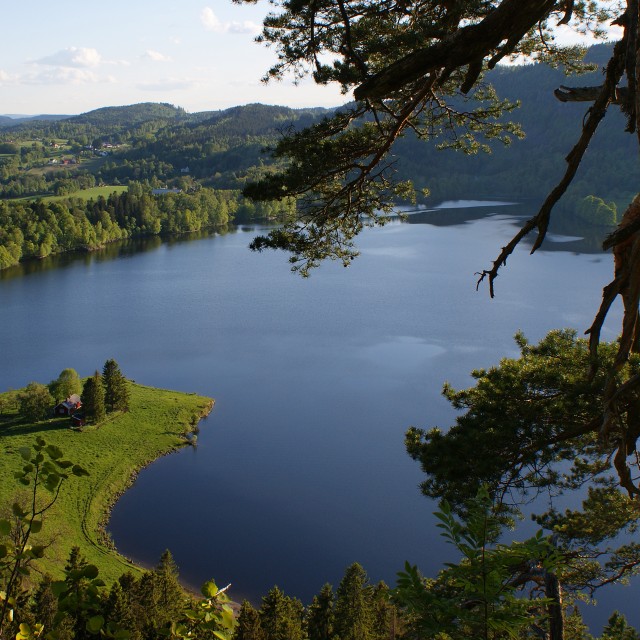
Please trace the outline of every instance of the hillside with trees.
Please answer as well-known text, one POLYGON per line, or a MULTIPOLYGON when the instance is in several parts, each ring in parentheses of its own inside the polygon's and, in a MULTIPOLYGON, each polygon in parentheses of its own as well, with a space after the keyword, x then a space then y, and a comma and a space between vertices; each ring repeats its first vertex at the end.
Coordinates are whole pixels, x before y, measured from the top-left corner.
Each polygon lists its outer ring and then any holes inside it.
MULTIPOLYGON (((126 185, 135 180, 150 188, 171 187, 189 191, 201 186, 234 191, 269 174, 275 160, 263 151, 293 130, 301 130, 333 114, 327 109, 301 109, 253 104, 218 111, 191 113, 172 105, 146 103, 124 107, 109 107, 60 120, 28 121, 10 128, 0 121, 0 197, 9 198, 63 195, 96 185, 126 185)), ((598 68, 578 79, 567 78, 562 70, 539 64, 505 67, 501 65, 485 76, 500 97, 520 104, 519 108, 500 117, 520 124, 525 136, 522 140, 511 133, 508 148, 496 141, 490 142, 491 155, 473 147, 469 155, 438 149, 444 142, 456 147, 456 139, 433 135, 425 142, 409 132, 397 143, 394 160, 398 180, 412 180, 419 193, 425 188, 431 191, 430 203, 457 197, 497 197, 520 200, 543 196, 563 166, 567 146, 575 136, 583 106, 559 102, 552 93, 562 84, 597 84, 612 46, 600 44, 591 48, 585 60, 598 68)), ((612 114, 592 143, 563 205, 563 215, 574 215, 603 224, 615 224, 616 210, 630 193, 628 185, 640 177, 637 163, 627 162, 631 141, 621 130, 622 114, 612 114), (593 195, 609 206, 596 214, 597 207, 584 200, 593 195)))

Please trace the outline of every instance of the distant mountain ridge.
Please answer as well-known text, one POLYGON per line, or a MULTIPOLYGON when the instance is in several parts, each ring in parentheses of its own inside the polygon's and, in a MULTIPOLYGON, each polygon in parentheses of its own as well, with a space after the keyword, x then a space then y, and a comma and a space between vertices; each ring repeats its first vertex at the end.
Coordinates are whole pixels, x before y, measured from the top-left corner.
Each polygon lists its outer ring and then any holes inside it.
POLYGON ((4 114, 0 116, 0 127, 7 126, 16 126, 35 121, 55 121, 64 120, 73 117, 68 115, 54 114, 24 115, 18 114, 4 114))

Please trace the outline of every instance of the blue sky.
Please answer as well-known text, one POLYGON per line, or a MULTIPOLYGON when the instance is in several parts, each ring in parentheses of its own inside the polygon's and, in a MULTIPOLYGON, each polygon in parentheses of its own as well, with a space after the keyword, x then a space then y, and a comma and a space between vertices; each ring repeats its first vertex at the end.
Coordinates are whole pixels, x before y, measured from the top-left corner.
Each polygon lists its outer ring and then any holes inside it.
POLYGON ((76 114, 100 107, 146 102, 166 102, 183 107, 190 112, 217 109, 254 102, 294 106, 335 106, 346 101, 335 87, 316 87, 309 81, 296 87, 290 80, 263 85, 260 80, 275 58, 270 49, 252 42, 270 5, 262 0, 256 5, 233 5, 230 0, 114 0, 99 2, 95 0, 58 0, 51 2, 36 0, 9 0, 0 10, 4 29, 0 43, 0 114, 76 114))
POLYGON ((290 79, 265 85, 259 81, 274 60, 273 51, 253 41, 270 6, 266 0, 259 0, 256 5, 235 5, 229 0, 78 0, 5 0, 0 8, 3 30, 0 40, 0 114, 77 114, 101 107, 147 102, 169 102, 190 112, 219 109, 255 102, 296 107, 340 105, 347 100, 336 87, 318 87, 307 79, 296 87, 290 79))

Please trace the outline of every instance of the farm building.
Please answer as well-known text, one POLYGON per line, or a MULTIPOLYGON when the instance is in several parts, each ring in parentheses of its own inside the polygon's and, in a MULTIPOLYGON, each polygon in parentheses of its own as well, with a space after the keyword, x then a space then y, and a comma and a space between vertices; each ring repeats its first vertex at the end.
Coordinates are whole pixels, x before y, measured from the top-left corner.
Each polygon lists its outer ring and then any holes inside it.
POLYGON ((54 409, 55 415, 72 415, 76 411, 82 406, 81 397, 77 394, 73 394, 64 401, 58 404, 54 409))

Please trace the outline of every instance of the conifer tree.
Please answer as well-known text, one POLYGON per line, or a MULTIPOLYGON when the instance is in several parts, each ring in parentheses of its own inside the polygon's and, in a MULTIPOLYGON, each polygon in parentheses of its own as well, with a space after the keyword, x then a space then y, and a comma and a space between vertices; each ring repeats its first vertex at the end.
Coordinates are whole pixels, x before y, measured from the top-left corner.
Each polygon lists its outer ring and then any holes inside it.
POLYGON ((121 372, 118 364, 114 359, 110 359, 105 362, 103 369, 102 378, 104 388, 106 409, 110 412, 115 410, 126 411, 129 409, 129 392, 126 378, 121 372))
POLYGON ((299 600, 287 596, 275 585, 262 600, 262 605, 259 612, 261 625, 266 635, 266 640, 302 640, 304 636, 302 623, 303 619, 303 606, 299 600))
POLYGON ((249 601, 244 600, 240 609, 237 620, 237 626, 232 640, 266 640, 266 634, 262 628, 258 611, 253 607, 249 601))
POLYGON ((179 619, 183 613, 185 602, 185 595, 179 583, 177 567, 170 552, 166 550, 163 554, 157 566, 152 571, 145 573, 135 587, 133 598, 137 607, 138 626, 144 638, 155 638, 173 622, 179 619))
POLYGON ((335 631, 340 640, 372 640, 374 636, 374 623, 373 592, 372 588, 368 583, 368 576, 360 564, 354 563, 348 567, 342 580, 336 592, 335 615, 335 631))
POLYGON ((307 634, 309 640, 331 640, 334 636, 334 594, 331 585, 325 584, 317 595, 313 597, 312 604, 308 607, 307 616, 307 634))
POLYGON ((100 374, 97 370, 94 375, 86 380, 83 387, 82 398, 83 410, 86 416, 91 419, 96 423, 101 422, 105 416, 105 410, 104 391, 100 374))
POLYGON ((603 630, 603 633, 600 640, 640 640, 640 634, 632 627, 628 623, 624 615, 623 615, 616 610, 609 619, 607 624, 603 630))
POLYGON ((107 623, 111 623, 121 630, 128 632, 129 636, 129 640, 139 640, 141 637, 136 620, 135 611, 128 593, 123 588, 119 581, 117 581, 112 584, 104 609, 104 613, 107 623))
POLYGON ((159 562, 153 572, 158 605, 162 610, 171 620, 175 620, 182 611, 185 603, 185 594, 179 582, 179 574, 177 566, 170 551, 166 549, 161 557, 159 562))
POLYGON ((58 610, 58 601, 51 587, 52 583, 50 576, 45 575, 34 594, 32 610, 34 619, 39 623, 43 625, 45 630, 51 630, 53 627, 54 620, 58 610))
POLYGON ((374 637, 378 640, 392 640, 400 634, 400 622, 397 609, 391 600, 389 587, 383 582, 379 582, 373 589, 372 598, 373 598, 374 632, 374 637))

